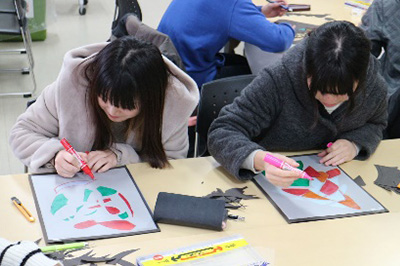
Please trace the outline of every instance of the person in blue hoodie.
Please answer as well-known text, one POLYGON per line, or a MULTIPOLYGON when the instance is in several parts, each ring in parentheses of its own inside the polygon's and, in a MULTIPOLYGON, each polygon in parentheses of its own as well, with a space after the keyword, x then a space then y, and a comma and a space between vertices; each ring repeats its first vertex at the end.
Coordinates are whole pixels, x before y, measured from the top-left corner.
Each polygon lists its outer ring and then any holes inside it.
POLYGON ((158 27, 159 31, 166 34, 170 37, 182 59, 187 72, 196 82, 199 87, 204 83, 214 79, 241 74, 250 74, 246 58, 238 55, 218 53, 231 38, 253 44, 268 52, 282 52, 290 47, 295 36, 295 32, 291 25, 284 23, 278 24, 272 23, 265 18, 281 16, 286 12, 280 5, 286 5, 286 1, 279 1, 262 6, 255 6, 251 0, 220 0, 216 1, 208 0, 173 0, 164 14, 158 27))

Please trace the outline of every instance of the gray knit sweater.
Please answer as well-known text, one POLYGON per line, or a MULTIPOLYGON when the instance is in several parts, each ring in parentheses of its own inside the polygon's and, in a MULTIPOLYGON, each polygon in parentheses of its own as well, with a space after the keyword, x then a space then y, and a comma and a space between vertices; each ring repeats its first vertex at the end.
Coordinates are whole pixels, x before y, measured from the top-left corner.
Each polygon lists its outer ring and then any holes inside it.
POLYGON ((236 98, 234 102, 222 109, 219 116, 212 124, 210 128, 208 142, 209 151, 222 166, 239 179, 251 179, 254 175, 251 171, 240 168, 251 152, 257 149, 272 151, 298 151, 325 148, 327 143, 340 139, 346 139, 355 143, 361 148, 357 159, 366 159, 374 152, 382 137, 382 130, 386 127, 387 119, 386 85, 383 79, 378 73, 378 67, 377 60, 371 55, 367 76, 366 87, 364 93, 356 93, 355 102, 355 108, 351 113, 347 112, 349 103, 345 102, 335 110, 332 114, 328 114, 321 104, 317 102, 318 106, 314 106, 307 84, 304 63, 305 40, 288 51, 280 62, 264 69, 253 82, 244 89, 240 97, 236 98), (318 107, 317 117, 314 111, 318 107))

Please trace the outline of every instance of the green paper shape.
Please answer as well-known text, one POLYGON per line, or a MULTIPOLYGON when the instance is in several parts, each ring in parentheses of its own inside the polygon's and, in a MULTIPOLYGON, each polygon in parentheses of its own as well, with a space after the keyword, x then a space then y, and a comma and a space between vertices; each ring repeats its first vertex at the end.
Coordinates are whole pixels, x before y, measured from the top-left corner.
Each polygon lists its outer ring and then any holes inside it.
POLYGON ((295 161, 300 164, 299 165, 297 168, 301 170, 303 170, 304 166, 303 162, 301 161, 295 161))
POLYGON ((96 189, 101 193, 102 196, 109 196, 117 193, 117 191, 113 189, 102 186, 100 186, 96 189))
POLYGON ((86 189, 85 189, 84 193, 84 197, 83 201, 86 202, 87 202, 87 201, 89 197, 92 192, 92 190, 86 189))
POLYGON ((93 212, 85 214, 85 216, 93 215, 93 214, 97 212, 97 210, 94 210, 93 212))
POLYGON ((51 212, 53 215, 60 209, 66 205, 67 205, 68 199, 63 195, 65 194, 58 194, 54 199, 51 206, 51 212))
POLYGON ((128 216, 127 212, 125 212, 123 213, 118 215, 121 219, 125 219, 129 217, 128 216))
POLYGON ((80 212, 78 211, 84 206, 82 205, 78 207, 77 206, 76 212, 80 212))
POLYGON ((296 180, 290 185, 293 186, 309 186, 310 180, 302 178, 300 178, 296 180))

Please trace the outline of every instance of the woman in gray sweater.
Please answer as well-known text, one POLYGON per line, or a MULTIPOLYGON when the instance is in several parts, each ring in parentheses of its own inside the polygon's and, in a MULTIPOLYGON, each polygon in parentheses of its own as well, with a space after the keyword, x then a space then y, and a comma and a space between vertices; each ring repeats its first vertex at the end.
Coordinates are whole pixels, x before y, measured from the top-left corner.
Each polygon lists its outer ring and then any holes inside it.
MULTIPOLYGON (((361 29, 348 22, 338 21, 324 24, 310 34, 310 36, 287 52, 280 62, 263 70, 232 104, 222 109, 219 116, 210 127, 208 143, 210 152, 222 166, 239 179, 251 179, 257 172, 265 170, 267 179, 273 184, 286 187, 299 177, 298 173, 279 169, 264 162, 264 158, 268 151, 298 151, 312 149, 322 149, 320 162, 326 165, 338 165, 356 158, 365 160, 374 152, 382 137, 382 131, 386 127, 387 119, 386 86, 384 81, 378 73, 378 65, 376 59, 370 55, 370 43, 361 29), (327 149, 329 142, 334 143, 327 149)), ((273 154, 296 168, 297 163, 291 159, 279 154, 273 154)))
POLYGON ((80 170, 78 162, 73 156, 66 152, 60 143, 60 139, 66 138, 94 172, 103 172, 115 166, 144 161, 156 168, 162 168, 168 165, 168 159, 186 158, 188 148, 188 140, 187 129, 188 119, 197 104, 199 96, 197 86, 191 78, 162 55, 154 45, 139 41, 129 35, 108 43, 94 44, 72 50, 65 55, 63 66, 56 81, 43 90, 37 101, 26 110, 18 119, 10 134, 11 147, 16 156, 34 172, 55 171, 63 177, 72 177, 80 170))

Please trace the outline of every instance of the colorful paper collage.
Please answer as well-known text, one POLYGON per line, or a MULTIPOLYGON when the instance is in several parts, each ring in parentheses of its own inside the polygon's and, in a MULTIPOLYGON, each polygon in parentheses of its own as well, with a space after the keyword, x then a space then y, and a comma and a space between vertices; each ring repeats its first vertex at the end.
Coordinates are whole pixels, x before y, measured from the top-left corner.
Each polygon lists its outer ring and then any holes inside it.
POLYGON ((283 215, 289 223, 296 222, 361 215, 373 213, 387 212, 387 210, 363 189, 354 182, 343 170, 338 167, 329 167, 319 163, 319 157, 315 155, 292 156, 300 165, 299 168, 303 170, 314 179, 313 180, 301 179, 297 179, 289 188, 283 188, 277 187, 268 182, 264 175, 257 175, 255 178, 256 183, 264 190, 268 198, 283 215))
POLYGON ((71 179, 63 178, 55 174, 31 175, 31 183, 36 198, 36 202, 45 235, 46 242, 57 242, 72 239, 77 240, 92 239, 159 231, 145 202, 126 168, 117 168, 104 173, 95 173, 95 180, 81 173, 71 179))

